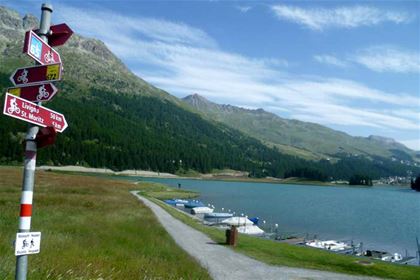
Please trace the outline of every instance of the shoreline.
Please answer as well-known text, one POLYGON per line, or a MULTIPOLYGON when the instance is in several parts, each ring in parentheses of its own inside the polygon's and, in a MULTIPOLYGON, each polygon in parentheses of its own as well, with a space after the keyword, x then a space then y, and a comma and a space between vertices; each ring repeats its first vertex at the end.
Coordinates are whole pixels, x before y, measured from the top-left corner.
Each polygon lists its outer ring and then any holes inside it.
MULTIPOLYGON (((177 179, 184 180, 199 180, 220 181, 237 182, 260 183, 291 185, 310 185, 324 187, 340 187, 363 188, 369 188, 369 186, 357 185, 350 185, 343 183, 335 183, 301 179, 293 177, 291 178, 283 179, 271 177, 261 178, 248 178, 246 172, 239 171, 223 172, 212 174, 200 174, 197 176, 184 176, 163 172, 159 172, 140 170, 130 170, 116 171, 106 168, 94 168, 70 165, 66 166, 54 166, 43 165, 37 166, 37 170, 59 172, 99 175, 118 176, 137 176, 147 178, 177 179)), ((374 184, 374 186, 409 188, 409 186, 401 185, 378 184, 374 184)), ((2 167, 8 167, 8 165, 3 165, 2 167)))
POLYGON ((203 174, 199 176, 181 176, 169 173, 139 170, 130 170, 116 171, 106 168, 93 168, 78 166, 49 166, 44 165, 37 167, 38 170, 49 171, 54 171, 76 173, 85 173, 100 174, 114 176, 136 176, 150 178, 179 179, 221 181, 242 182, 259 183, 282 184, 286 184, 297 185, 301 184, 305 185, 326 186, 349 186, 344 184, 337 184, 326 182, 298 179, 300 178, 293 178, 281 179, 272 177, 260 178, 250 178, 245 176, 245 172, 235 171, 237 172, 224 172, 217 174, 203 174))

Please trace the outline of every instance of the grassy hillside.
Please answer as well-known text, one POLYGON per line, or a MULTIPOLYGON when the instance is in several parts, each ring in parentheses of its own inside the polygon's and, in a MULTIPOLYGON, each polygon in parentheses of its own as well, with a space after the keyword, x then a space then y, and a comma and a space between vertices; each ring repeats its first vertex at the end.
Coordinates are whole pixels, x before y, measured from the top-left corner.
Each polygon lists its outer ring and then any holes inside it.
POLYGON ((389 158, 393 157, 399 160, 406 160, 413 161, 417 159, 414 152, 403 145, 396 142, 391 139, 377 136, 363 137, 353 137, 345 133, 328 128, 319 124, 281 118, 274 114, 265 111, 261 109, 251 110, 228 105, 222 105, 211 102, 203 97, 196 94, 188 96, 183 99, 189 105, 201 112, 210 119, 216 120, 230 126, 238 129, 260 140, 270 146, 276 146, 280 151, 306 158, 312 159, 329 158, 339 157, 339 154, 344 154, 375 156, 389 158))
MULTIPOLYGON (((58 139, 54 148, 43 149, 38 158, 38 163, 83 165, 95 167, 108 167, 119 170, 124 169, 140 169, 171 172, 193 169, 202 172, 207 172, 214 168, 219 169, 230 168, 242 170, 261 169, 261 165, 268 161, 281 160, 294 166, 294 159, 284 157, 274 150, 268 149, 258 141, 224 125, 205 120, 186 106, 183 102, 165 92, 150 85, 130 72, 106 47, 102 42, 74 35, 65 46, 59 48, 65 69, 64 81, 58 84, 60 92, 47 106, 64 114, 69 124, 69 128, 58 139)), ((8 76, 18 67, 34 64, 30 59, 21 53, 24 30, 37 25, 36 20, 22 20, 16 12, 0 7, 0 31, 8 36, 0 37, 0 89, 2 93, 11 85, 8 76)), ((26 124, 8 117, 0 116, 0 162, 6 163, 21 162, 21 144, 26 124)))
MULTIPOLYGON (((140 169, 176 173, 183 173, 192 170, 207 173, 214 169, 230 169, 246 171, 255 177, 282 177, 286 174, 301 174, 303 169, 307 170, 306 174, 318 174, 318 178, 347 178, 356 173, 366 172, 374 178, 391 175, 405 175, 407 168, 397 163, 388 162, 380 159, 374 163, 366 163, 364 158, 347 158, 338 165, 332 165, 328 162, 314 162, 281 153, 276 147, 268 147, 256 139, 222 123, 206 119, 175 97, 147 83, 130 72, 106 47, 102 42, 74 35, 65 46, 58 48, 64 65, 64 80, 58 84, 59 92, 52 102, 45 103, 46 106, 64 114, 70 125, 63 134, 58 135, 55 146, 41 149, 37 158, 38 164, 61 165, 78 165, 102 168, 107 167, 117 170, 128 169, 140 169)), ((28 16, 23 19, 15 12, 0 7, 0 34, 5 35, 0 37, 0 97, 11 84, 8 78, 16 68, 34 64, 27 56, 21 53, 25 30, 37 25, 35 18, 28 16)), ((0 164, 14 164, 22 161, 22 142, 27 123, 1 115, 0 120, 0 164)))
MULTIPOLYGON (((210 279, 206 271, 183 251, 179 248, 157 221, 153 213, 128 192, 137 186, 130 183, 94 177, 60 174, 48 172, 37 172, 34 200, 34 210, 32 222, 32 231, 42 231, 41 254, 29 256, 29 268, 28 279, 169 279, 210 279)), ((22 168, 0 167, 0 279, 14 279, 15 262, 14 249, 11 245, 17 231, 21 188, 22 168)))

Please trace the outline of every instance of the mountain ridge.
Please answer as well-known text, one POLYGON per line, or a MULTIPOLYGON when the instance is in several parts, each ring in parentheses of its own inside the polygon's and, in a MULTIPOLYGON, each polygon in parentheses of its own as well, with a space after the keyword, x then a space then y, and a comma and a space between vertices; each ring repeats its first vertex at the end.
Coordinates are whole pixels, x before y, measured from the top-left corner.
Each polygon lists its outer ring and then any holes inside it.
POLYGON ((212 102, 196 93, 191 95, 186 96, 182 100, 211 119, 221 122, 238 129, 260 140, 264 143, 282 148, 282 145, 292 147, 293 151, 283 150, 292 154, 299 149, 303 150, 302 155, 309 151, 311 156, 315 159, 337 157, 337 154, 346 153, 356 155, 360 153, 370 156, 385 156, 389 158, 394 157, 401 160, 407 160, 408 157, 415 161, 415 152, 393 139, 380 136, 372 135, 366 137, 352 136, 344 132, 339 131, 314 123, 282 118, 277 115, 260 108, 258 109, 248 109, 225 104, 219 104, 212 102), (328 141, 328 138, 336 139, 337 143, 329 143, 328 147, 320 142, 328 141), (304 138, 323 133, 323 137, 308 139, 304 138), (284 139, 289 137, 289 141, 284 139), (392 151, 394 149, 399 151, 392 151))
MULTIPOLYGON (((61 55, 64 67, 64 80, 57 85, 60 93, 46 106, 65 115, 69 125, 66 131, 58 137, 55 146, 42 149, 37 157, 38 164, 55 165, 73 165, 102 168, 107 167, 117 170, 130 169, 152 170, 159 172, 181 173, 192 169, 203 173, 210 172, 214 169, 231 169, 249 172, 253 177, 283 177, 287 174, 312 174, 320 178, 348 178, 353 174, 367 171, 372 178, 394 175, 406 175, 407 166, 383 159, 372 161, 351 157, 342 159, 335 164, 325 161, 314 162, 305 160, 282 153, 275 147, 268 147, 259 140, 217 121, 206 118, 198 111, 192 108, 179 99, 137 77, 100 40, 85 38, 76 34, 64 46, 57 48, 61 55)), ((32 65, 33 61, 22 53, 24 33, 28 28, 36 26, 37 22, 35 17, 28 15, 21 18, 18 13, 0 7, 0 34, 9 34, 0 37, 0 98, 4 93, 4 89, 11 86, 9 76, 18 67, 32 65)), ((22 161, 21 149, 26 123, 4 116, 0 116, 0 164, 16 164, 22 161)), ((229 107, 232 111, 237 108, 229 107)))

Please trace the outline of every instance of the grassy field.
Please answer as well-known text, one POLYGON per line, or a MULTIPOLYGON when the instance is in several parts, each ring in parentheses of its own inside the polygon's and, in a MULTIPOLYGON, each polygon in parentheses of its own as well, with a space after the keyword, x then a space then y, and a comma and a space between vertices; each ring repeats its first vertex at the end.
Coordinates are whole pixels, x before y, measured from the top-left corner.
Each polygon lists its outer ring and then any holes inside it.
MULTIPOLYGON (((128 190, 137 189, 139 186, 126 182, 88 176, 71 175, 48 172, 37 172, 34 200, 34 214, 32 222, 33 231, 42 231, 41 253, 29 256, 29 266, 28 279, 210 279, 208 273, 188 255, 178 247, 157 221, 152 212, 130 194, 128 190)), ((12 245, 18 226, 19 205, 22 175, 22 168, 10 167, 0 167, 0 279, 14 279, 15 262, 14 249, 12 245)), ((164 198, 169 192, 162 187, 152 187, 142 183, 141 188, 150 192, 157 197, 164 198), (165 195, 158 194, 165 191, 165 195)), ((195 194, 185 192, 175 194, 190 196, 195 194)))
MULTIPOLYGON (((341 255, 328 252, 316 249, 291 245, 264 239, 244 235, 240 235, 238 245, 235 249, 239 252, 272 265, 281 265, 330 271, 357 275, 374 276, 383 278, 402 279, 420 279, 420 267, 403 265, 391 264, 378 261, 371 261, 367 259, 341 255), (359 263, 362 259, 365 263, 359 263)), ((205 233, 215 241, 221 244, 225 242, 225 233, 221 230, 203 225, 197 221, 169 206, 155 198, 150 198, 161 206, 174 217, 195 228, 205 233)), ((147 195, 147 191, 142 193, 147 195)))

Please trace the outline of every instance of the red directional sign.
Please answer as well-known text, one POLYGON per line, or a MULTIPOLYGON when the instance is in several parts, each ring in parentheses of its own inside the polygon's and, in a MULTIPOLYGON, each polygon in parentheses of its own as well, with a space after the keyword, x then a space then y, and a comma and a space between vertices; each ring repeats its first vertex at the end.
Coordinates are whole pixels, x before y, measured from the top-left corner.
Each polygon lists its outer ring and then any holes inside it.
POLYGON ((11 76, 10 79, 15 86, 40 84, 41 83, 57 81, 61 80, 62 68, 61 62, 56 64, 44 65, 21 68, 17 69, 11 76))
POLYGON ((24 99, 8 93, 6 93, 3 114, 28 122, 44 127, 52 126, 58 132, 62 132, 66 129, 68 125, 63 115, 45 107, 40 106, 32 102, 28 101, 24 99))
POLYGON ((44 127, 40 129, 36 136, 36 139, 37 147, 40 148, 54 144, 56 139, 56 132, 54 128, 52 127, 44 127))
POLYGON ((45 65, 57 63, 61 63, 61 59, 59 53, 52 48, 51 46, 46 43, 32 30, 26 32, 23 52, 27 54, 41 64, 45 65))
POLYGON ((52 34, 48 36, 48 42, 50 46, 58 46, 62 45, 72 36, 73 32, 65 23, 61 23, 63 24, 54 25, 50 27, 51 32, 52 34))
POLYGON ((10 88, 7 91, 7 92, 32 102, 42 102, 49 101, 54 97, 57 92, 57 88, 51 83, 46 83, 48 84, 41 84, 37 85, 20 87, 10 88))

